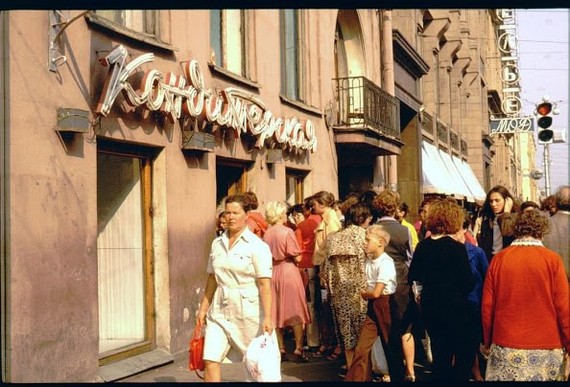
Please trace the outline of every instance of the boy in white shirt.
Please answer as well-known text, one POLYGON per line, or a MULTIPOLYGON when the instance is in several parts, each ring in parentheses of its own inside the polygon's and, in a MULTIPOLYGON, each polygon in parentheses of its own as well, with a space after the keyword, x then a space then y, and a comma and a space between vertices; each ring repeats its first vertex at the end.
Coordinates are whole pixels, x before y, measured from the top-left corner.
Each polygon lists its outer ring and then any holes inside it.
POLYGON ((396 272, 393 259, 384 251, 390 239, 390 235, 382 225, 371 225, 366 232, 366 252, 369 257, 366 263, 367 289, 361 293, 362 298, 368 300, 368 307, 367 316, 363 324, 354 355, 353 361, 344 380, 349 381, 372 381, 371 350, 378 336, 378 332, 382 333, 382 341, 385 351, 391 324, 390 303, 390 295, 395 293, 396 287, 396 272))

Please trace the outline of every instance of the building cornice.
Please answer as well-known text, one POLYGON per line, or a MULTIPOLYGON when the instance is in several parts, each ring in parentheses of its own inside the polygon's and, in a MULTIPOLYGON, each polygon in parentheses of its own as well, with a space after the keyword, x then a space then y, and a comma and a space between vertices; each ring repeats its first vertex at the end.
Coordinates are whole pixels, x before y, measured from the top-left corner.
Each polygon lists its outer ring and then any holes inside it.
POLYGON ((404 37, 397 29, 393 29, 393 47, 395 60, 400 64, 416 78, 421 78, 422 76, 427 74, 430 68, 428 64, 423 60, 421 56, 409 42, 404 37))

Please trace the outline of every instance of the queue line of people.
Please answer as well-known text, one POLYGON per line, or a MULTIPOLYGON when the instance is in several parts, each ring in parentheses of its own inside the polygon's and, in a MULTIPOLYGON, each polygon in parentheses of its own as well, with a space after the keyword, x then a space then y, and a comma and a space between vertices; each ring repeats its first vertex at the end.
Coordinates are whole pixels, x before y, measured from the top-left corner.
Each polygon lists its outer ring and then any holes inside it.
MULTIPOLYGON (((296 342, 292 360, 309 362, 309 356, 336 359, 343 356, 346 363, 342 372, 346 381, 370 381, 373 377, 370 365, 370 352, 375 339, 380 334, 391 374, 382 376, 379 381, 414 381, 415 335, 423 333, 431 344, 425 350, 433 356, 432 371, 435 380, 562 380, 569 376, 563 365, 570 348, 570 317, 567 269, 568 247, 564 256, 543 246, 551 224, 542 211, 528 203, 520 204, 504 187, 498 186, 490 190, 475 221, 453 198, 429 198, 420 205, 420 221, 413 226, 405 222, 407 206, 394 191, 385 190, 380 193, 351 194, 342 202, 336 200, 331 192, 321 191, 289 209, 287 218, 285 202, 268 202, 264 221, 272 218, 266 231, 272 263, 270 325, 266 315, 266 283, 254 267, 253 276, 256 280, 259 311, 257 327, 267 331, 277 330, 283 359, 287 358, 283 344, 283 328, 291 325, 296 342), (523 286, 524 281, 513 281, 508 291, 524 294, 534 290, 533 306, 541 311, 541 320, 560 329, 548 328, 549 334, 524 336, 534 321, 521 305, 510 302, 501 285, 509 275, 506 262, 517 269, 517 276, 526 277, 522 273, 535 273, 540 281, 534 286, 523 286), (525 252, 525 266, 516 261, 514 251, 529 244, 536 248, 525 252), (523 354, 528 361, 523 367, 512 362, 513 355, 523 354), (514 320, 520 324, 516 334, 503 332, 514 320), (284 307, 283 296, 290 298, 295 294, 295 308, 284 307), (288 267, 287 275, 275 275, 281 266, 288 267), (276 311, 289 310, 289 316, 277 318, 276 311), (531 362, 538 358, 548 359, 537 365, 531 362), (275 208, 279 208, 278 222, 274 222, 275 208), (541 220, 546 226, 540 229, 541 220)), ((570 187, 564 187, 557 193, 559 217, 558 226, 567 239, 570 187)), ((209 277, 198 320, 205 320, 217 290, 211 280, 217 281, 214 264, 208 263, 209 277)), ((228 211, 228 230, 214 241, 212 249, 228 242, 236 227, 228 211)), ((209 381, 219 381, 218 353, 206 362, 206 375, 214 375, 209 381)), ((251 208, 246 198, 243 208, 244 212, 251 208)), ((226 355, 234 348, 232 337, 226 355)), ((246 240, 250 233, 240 229, 246 240)))

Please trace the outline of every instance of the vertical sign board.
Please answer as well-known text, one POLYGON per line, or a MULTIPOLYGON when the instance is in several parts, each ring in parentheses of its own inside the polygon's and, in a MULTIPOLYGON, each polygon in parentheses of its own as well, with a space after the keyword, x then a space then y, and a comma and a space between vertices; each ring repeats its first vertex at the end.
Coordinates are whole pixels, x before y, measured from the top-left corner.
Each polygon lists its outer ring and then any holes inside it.
POLYGON ((504 114, 508 117, 517 117, 520 113, 522 104, 519 96, 521 91, 519 84, 520 77, 518 65, 518 56, 517 52, 518 40, 516 28, 515 9, 500 9, 496 11, 498 19, 503 23, 498 26, 498 38, 497 42, 499 51, 501 56, 501 78, 503 85, 503 97, 502 109, 504 114))

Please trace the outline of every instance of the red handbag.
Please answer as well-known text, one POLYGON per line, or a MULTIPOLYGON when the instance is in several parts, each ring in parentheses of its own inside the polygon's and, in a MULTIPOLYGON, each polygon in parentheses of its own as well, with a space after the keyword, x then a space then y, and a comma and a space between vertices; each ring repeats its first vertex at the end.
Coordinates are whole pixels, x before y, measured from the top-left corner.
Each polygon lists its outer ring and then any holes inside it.
POLYGON ((198 370, 203 371, 205 367, 203 358, 204 342, 204 337, 202 331, 202 324, 198 323, 195 328, 193 335, 189 343, 189 367, 190 371, 196 371, 196 374, 202 379, 204 378, 197 372, 198 370))

